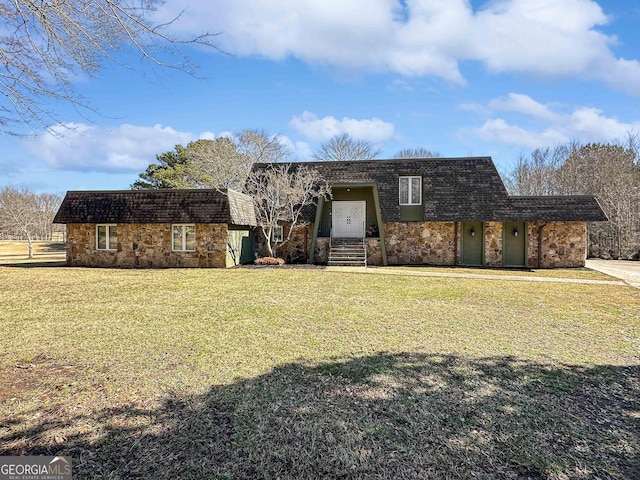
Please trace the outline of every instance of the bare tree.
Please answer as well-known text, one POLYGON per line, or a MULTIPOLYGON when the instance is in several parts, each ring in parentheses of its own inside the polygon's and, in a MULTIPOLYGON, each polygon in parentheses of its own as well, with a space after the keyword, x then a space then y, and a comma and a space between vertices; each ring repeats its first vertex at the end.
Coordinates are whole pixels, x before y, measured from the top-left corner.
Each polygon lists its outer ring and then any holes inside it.
POLYGON ((553 148, 539 148, 532 151, 529 155, 521 154, 515 167, 506 180, 507 186, 511 193, 515 195, 552 195, 557 193, 558 188, 557 173, 559 168, 573 151, 580 147, 574 143, 570 143, 565 145, 560 145, 553 148))
POLYGON ((275 251, 290 240, 295 228, 309 223, 301 219, 302 210, 317 203, 319 198, 327 198, 331 196, 331 189, 329 185, 317 170, 304 166, 294 166, 290 163, 285 164, 272 164, 260 169, 256 169, 248 175, 245 192, 253 198, 258 226, 264 238, 268 255, 273 257, 275 251), (275 236, 273 231, 285 226, 289 229, 287 235, 275 236))
POLYGON ((558 171, 558 188, 560 194, 594 194, 609 217, 609 222, 590 224, 590 233, 591 253, 601 257, 626 258, 640 252, 640 171, 637 154, 634 150, 621 145, 605 144, 587 144, 573 151, 558 171))
POLYGON ((275 163, 290 156, 289 148, 282 143, 280 135, 270 135, 263 130, 243 130, 234 137, 220 137, 214 140, 203 139, 191 142, 186 146, 176 145, 175 150, 155 156, 159 163, 151 163, 145 171, 139 174, 139 179, 131 185, 131 189, 186 188, 207 188, 222 189, 229 188, 241 190, 254 163, 275 163))
POLYGON ((374 147, 370 142, 363 140, 357 140, 346 133, 333 136, 328 142, 321 145, 319 150, 311 156, 318 161, 342 161, 365 160, 370 160, 375 158, 380 154, 381 150, 374 147))
POLYGON ((399 159, 408 159, 431 158, 438 158, 442 156, 438 152, 434 152, 422 147, 418 147, 413 149, 405 149, 401 150, 395 154, 394 158, 399 159))
POLYGON ((26 240, 28 248, 28 257, 33 258, 33 243, 41 226, 37 200, 37 196, 27 189, 19 189, 12 187, 6 187, 0 191, 0 228, 9 232, 13 236, 26 240))
POLYGON ((152 68, 158 66, 178 69, 191 73, 195 67, 179 48, 187 43, 213 46, 214 35, 205 33, 194 38, 181 39, 170 35, 166 28, 177 19, 165 24, 155 25, 150 18, 162 0, 80 0, 68 1, 0 0, 0 111, 0 128, 7 133, 15 133, 15 127, 46 127, 57 121, 51 102, 63 100, 77 107, 87 107, 86 103, 74 86, 74 80, 80 76, 95 76, 103 63, 114 61, 113 53, 120 50, 128 50, 138 53, 152 68))
POLYGON ((237 134, 237 138, 238 148, 242 155, 251 163, 245 166, 249 172, 253 163, 276 163, 288 158, 291 154, 287 146, 282 143, 280 134, 271 135, 262 129, 245 129, 237 134))
POLYGON ((44 240, 52 240, 54 227, 52 222, 59 208, 63 198, 57 194, 43 193, 35 196, 37 211, 37 221, 38 225, 37 238, 44 240))
POLYGON ((238 146, 232 139, 225 137, 220 137, 214 140, 200 140, 190 143, 187 147, 187 157, 190 163, 189 170, 193 187, 200 188, 207 188, 224 189, 228 188, 241 189, 251 168, 252 161, 238 151, 238 146))

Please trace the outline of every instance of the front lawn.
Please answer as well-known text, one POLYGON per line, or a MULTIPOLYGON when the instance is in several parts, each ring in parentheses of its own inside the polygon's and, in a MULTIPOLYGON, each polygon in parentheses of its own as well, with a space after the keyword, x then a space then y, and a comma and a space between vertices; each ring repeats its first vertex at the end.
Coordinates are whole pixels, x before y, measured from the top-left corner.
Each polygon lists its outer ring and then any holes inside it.
POLYGON ((0 454, 69 454, 79 478, 496 478, 530 479, 632 478, 640 469, 640 408, 639 401, 640 297, 633 287, 346 273, 319 269, 135 270, 60 268, 25 268, 7 266, 0 269, 0 454))

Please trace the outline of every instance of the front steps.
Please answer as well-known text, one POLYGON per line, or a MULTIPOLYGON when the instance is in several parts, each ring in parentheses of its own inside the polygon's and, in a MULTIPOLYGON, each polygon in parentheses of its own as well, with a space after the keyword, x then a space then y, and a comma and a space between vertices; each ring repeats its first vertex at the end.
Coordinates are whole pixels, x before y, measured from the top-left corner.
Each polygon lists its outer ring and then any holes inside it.
POLYGON ((353 239, 337 239, 335 238, 331 240, 331 247, 329 253, 328 266, 367 266, 367 259, 366 248, 362 239, 357 238, 353 239))

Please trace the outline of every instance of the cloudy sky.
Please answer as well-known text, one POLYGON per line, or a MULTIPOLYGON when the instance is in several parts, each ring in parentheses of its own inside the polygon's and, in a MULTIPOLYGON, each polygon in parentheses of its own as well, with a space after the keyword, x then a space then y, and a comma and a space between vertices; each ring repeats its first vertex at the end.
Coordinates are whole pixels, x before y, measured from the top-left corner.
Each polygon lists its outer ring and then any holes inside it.
POLYGON ((214 138, 252 127, 280 134, 301 161, 309 158, 311 152, 334 134, 345 132, 381 147, 383 157, 392 157, 399 149, 423 147, 447 156, 491 155, 501 171, 508 171, 522 152, 575 140, 583 142, 623 139, 630 131, 640 132, 640 6, 635 2, 576 0, 276 0, 265 2, 242 0, 170 0, 156 13, 158 22, 168 20, 185 10, 179 22, 172 24, 173 34, 185 36, 218 31, 217 44, 224 54, 210 48, 186 50, 199 67, 196 78, 176 71, 153 72, 138 66, 140 59, 123 55, 120 60, 134 69, 107 64, 95 79, 78 78, 77 87, 96 112, 78 112, 63 105, 56 110, 61 123, 51 128, 57 135, 41 132, 25 138, 0 135, 0 185, 26 186, 40 193, 82 189, 126 189, 158 154, 199 138, 214 138))

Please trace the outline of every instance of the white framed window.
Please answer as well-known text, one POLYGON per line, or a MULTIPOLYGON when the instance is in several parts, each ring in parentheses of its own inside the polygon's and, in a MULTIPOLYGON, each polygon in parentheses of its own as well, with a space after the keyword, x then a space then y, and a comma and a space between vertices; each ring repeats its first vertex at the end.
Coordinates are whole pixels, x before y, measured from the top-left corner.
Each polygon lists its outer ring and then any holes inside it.
POLYGON ((115 224, 97 224, 96 227, 96 250, 117 250, 117 229, 115 224))
POLYGON ((174 224, 172 227, 172 251, 195 251, 196 243, 195 224, 174 224))
POLYGON ((422 177, 418 176, 401 176, 399 179, 399 205, 418 205, 422 204, 422 177))
POLYGON ((272 241, 275 242, 282 242, 283 240, 283 226, 279 225, 277 225, 272 228, 272 241))

